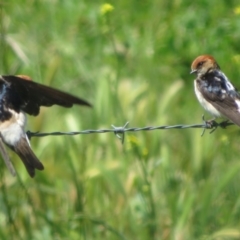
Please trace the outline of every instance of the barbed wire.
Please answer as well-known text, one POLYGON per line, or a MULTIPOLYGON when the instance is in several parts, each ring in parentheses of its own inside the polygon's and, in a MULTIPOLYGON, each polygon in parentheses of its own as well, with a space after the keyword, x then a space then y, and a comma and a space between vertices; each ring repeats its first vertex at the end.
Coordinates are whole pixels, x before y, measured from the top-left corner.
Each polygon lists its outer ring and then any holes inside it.
MULTIPOLYGON (((206 129, 211 129, 210 133, 214 132, 218 127, 226 129, 225 128, 231 125, 233 125, 233 123, 226 121, 225 121, 218 123, 217 122, 213 120, 209 121, 205 121, 204 116, 202 116, 203 122, 203 124, 196 124, 186 125, 182 124, 174 125, 166 126, 168 125, 161 126, 137 127, 127 128, 127 127, 129 123, 128 121, 124 126, 120 127, 115 127, 117 126, 111 125, 113 129, 108 129, 92 130, 92 129, 80 131, 68 132, 57 132, 43 133, 27 131, 26 133, 29 139, 29 140, 33 137, 57 136, 62 135, 68 135, 72 136, 74 135, 85 134, 104 133, 113 132, 121 141, 123 145, 124 141, 125 135, 126 132, 149 131, 158 130, 179 129, 200 128, 204 129, 201 135, 202 137, 206 129)), ((0 152, 2 156, 7 167, 13 176, 15 176, 16 172, 13 166, 5 149, 2 139, 0 137, 0 152)))
POLYGON ((56 132, 44 133, 27 131, 26 133, 29 139, 33 137, 41 137, 52 136, 69 135, 74 136, 72 135, 87 134, 91 134, 104 133, 113 132, 124 144, 124 139, 126 131, 127 132, 148 131, 158 130, 179 129, 200 128, 204 129, 201 135, 202 136, 203 136, 206 129, 211 129, 210 133, 214 132, 218 127, 225 129, 229 126, 234 124, 228 121, 224 121, 219 123, 213 120, 209 121, 205 121, 204 116, 202 118, 204 123, 200 124, 196 124, 186 125, 182 124, 174 125, 152 126, 142 127, 137 127, 127 128, 129 122, 126 122, 124 126, 117 127, 111 124, 112 128, 113 129, 104 129, 94 130, 92 129, 79 131, 67 132, 56 132))

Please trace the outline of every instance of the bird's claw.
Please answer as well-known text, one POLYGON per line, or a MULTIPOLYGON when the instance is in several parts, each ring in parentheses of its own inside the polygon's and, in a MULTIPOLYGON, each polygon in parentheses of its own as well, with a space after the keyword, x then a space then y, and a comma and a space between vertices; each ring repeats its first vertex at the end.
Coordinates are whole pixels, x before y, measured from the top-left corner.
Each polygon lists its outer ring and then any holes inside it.
POLYGON ((206 121, 203 114, 202 118, 203 122, 204 122, 205 126, 201 135, 202 137, 204 134, 206 129, 211 129, 210 134, 212 133, 219 127, 224 129, 230 125, 232 125, 234 124, 228 121, 230 120, 225 120, 219 123, 216 122, 215 119, 207 120, 206 121))
POLYGON ((204 115, 202 115, 202 119, 205 125, 205 126, 201 135, 202 137, 204 134, 206 129, 212 129, 210 132, 210 134, 214 132, 217 128, 219 125, 215 120, 215 117, 214 119, 206 120, 205 119, 204 115))

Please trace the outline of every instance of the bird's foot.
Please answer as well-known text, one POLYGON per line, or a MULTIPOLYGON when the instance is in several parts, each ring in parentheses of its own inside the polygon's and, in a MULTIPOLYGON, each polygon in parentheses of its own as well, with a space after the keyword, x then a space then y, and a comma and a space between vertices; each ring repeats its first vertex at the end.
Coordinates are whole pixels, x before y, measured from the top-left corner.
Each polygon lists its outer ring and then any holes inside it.
POLYGON ((228 120, 225 120, 219 123, 215 121, 215 118, 209 120, 205 120, 204 115, 202 117, 203 123, 204 121, 205 127, 201 135, 202 137, 204 134, 206 129, 213 129, 210 132, 210 134, 214 132, 218 127, 225 129, 227 127, 231 125, 233 125, 233 123, 228 120))
POLYGON ((215 118, 209 120, 205 120, 204 114, 203 116, 202 114, 202 119, 205 125, 205 129, 204 127, 202 134, 200 135, 203 136, 205 132, 206 129, 212 129, 210 132, 210 134, 214 132, 217 128, 219 125, 215 120, 215 118))

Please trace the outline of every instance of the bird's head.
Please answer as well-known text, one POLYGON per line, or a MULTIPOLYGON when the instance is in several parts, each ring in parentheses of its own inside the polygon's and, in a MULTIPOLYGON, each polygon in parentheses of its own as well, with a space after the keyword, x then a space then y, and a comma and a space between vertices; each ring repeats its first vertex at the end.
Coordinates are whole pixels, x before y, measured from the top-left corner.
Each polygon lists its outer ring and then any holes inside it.
POLYGON ((214 70, 220 69, 220 68, 216 61, 212 56, 208 55, 202 55, 200 56, 199 56, 193 61, 191 66, 191 70, 190 74, 196 73, 198 76, 202 76, 214 70))

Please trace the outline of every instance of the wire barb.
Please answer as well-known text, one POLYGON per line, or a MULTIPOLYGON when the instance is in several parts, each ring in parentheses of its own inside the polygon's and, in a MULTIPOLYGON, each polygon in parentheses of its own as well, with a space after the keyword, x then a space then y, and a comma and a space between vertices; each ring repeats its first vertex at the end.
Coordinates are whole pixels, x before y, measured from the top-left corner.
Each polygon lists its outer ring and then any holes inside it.
POLYGON ((124 144, 125 130, 129 123, 130 122, 126 122, 124 126, 122 127, 117 127, 113 125, 111 125, 114 129, 115 130, 114 133, 121 141, 123 145, 124 144), (120 134, 123 136, 118 135, 120 134))
POLYGON ((215 126, 216 122, 215 123, 215 118, 210 120, 205 120, 205 117, 203 113, 202 118, 202 120, 206 126, 206 128, 204 128, 202 132, 201 137, 204 135, 206 129, 211 129, 213 130, 209 132, 212 133, 216 130, 217 127, 215 126))

